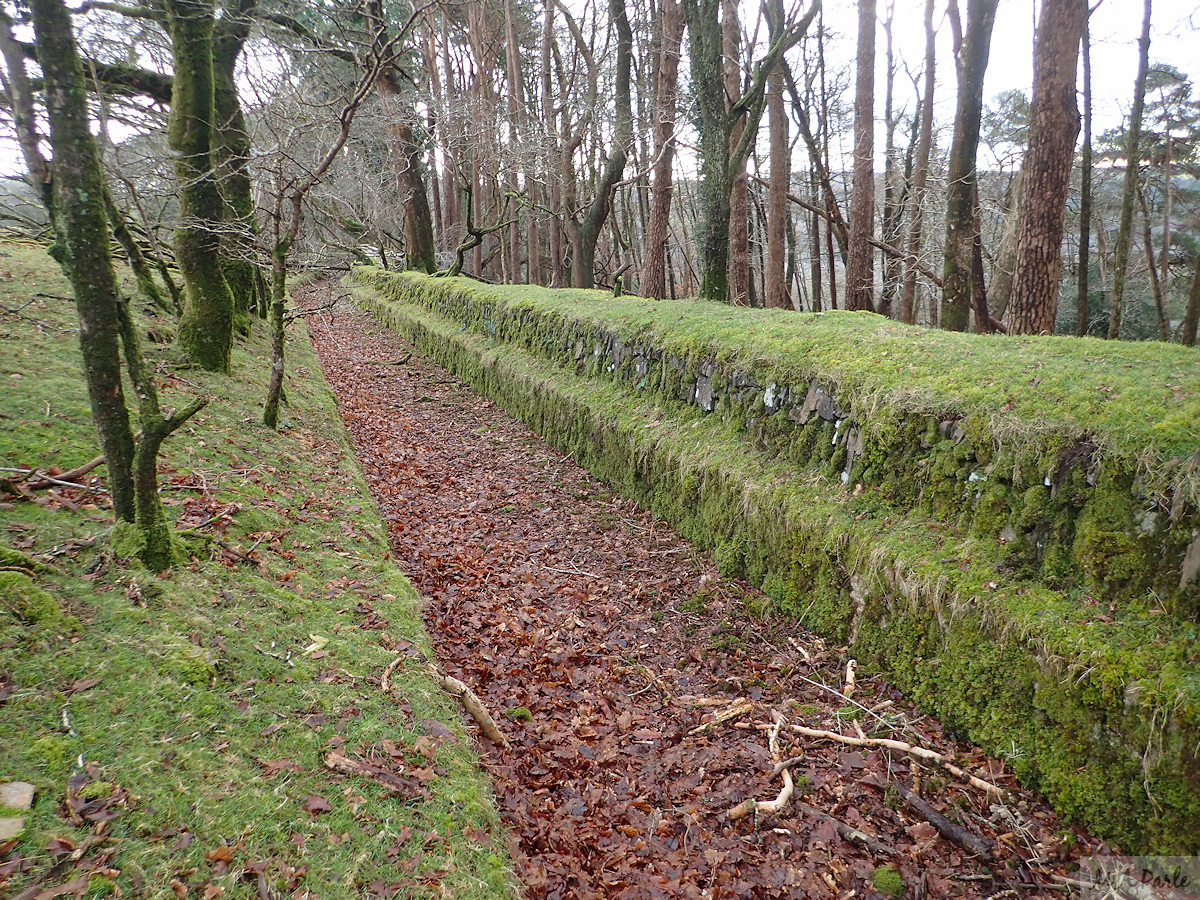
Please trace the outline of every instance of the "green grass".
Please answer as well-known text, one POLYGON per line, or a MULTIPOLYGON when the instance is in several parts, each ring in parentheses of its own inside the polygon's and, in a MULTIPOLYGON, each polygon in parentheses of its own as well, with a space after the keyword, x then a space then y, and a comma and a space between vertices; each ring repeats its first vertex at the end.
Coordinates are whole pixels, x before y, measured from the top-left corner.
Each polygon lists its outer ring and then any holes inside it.
MULTIPOLYGON (((53 561, 54 570, 32 576, 54 605, 33 616, 0 604, 0 668, 18 687, 0 706, 0 779, 35 783, 37 799, 16 848, 30 866, 0 886, 10 896, 44 878, 49 886, 80 873, 48 847, 81 846, 93 829, 73 825, 61 813, 72 777, 120 812, 78 866, 92 877, 87 895, 174 896, 170 883, 226 889, 225 896, 250 896, 254 880, 242 881, 247 866, 260 865, 274 890, 310 889, 319 898, 359 897, 371 887, 401 886, 402 897, 509 897, 518 895, 493 800, 455 703, 429 681, 419 655, 432 656, 415 591, 390 560, 386 537, 303 329, 297 325, 288 346, 288 406, 278 434, 259 424, 270 355, 264 327, 237 348, 232 379, 182 368, 164 345, 150 345, 169 406, 198 393, 214 398, 201 415, 168 441, 160 469, 169 515, 230 512, 203 530, 224 544, 187 536, 192 563, 158 576, 116 557, 109 541, 111 515, 90 502, 75 511, 55 503, 16 502, 0 511, 0 546, 53 561), (353 759, 372 759, 410 777, 411 796, 390 795, 366 778, 336 774, 324 765, 325 754, 337 748, 353 759), (378 686, 384 665, 405 653, 387 697, 378 686), (430 737, 421 720, 446 722, 454 737, 430 737), (310 796, 327 801, 328 811, 305 809, 310 796)), ((79 366, 75 319, 67 285, 41 247, 0 246, 0 302, 21 315, 0 314, 1 466, 78 466, 98 453, 79 366)))

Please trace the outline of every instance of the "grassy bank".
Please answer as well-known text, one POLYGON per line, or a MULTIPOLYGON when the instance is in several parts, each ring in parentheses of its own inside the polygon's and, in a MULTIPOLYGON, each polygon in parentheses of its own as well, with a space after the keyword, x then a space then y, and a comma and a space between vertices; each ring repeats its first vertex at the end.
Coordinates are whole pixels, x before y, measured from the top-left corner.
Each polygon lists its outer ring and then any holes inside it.
MULTIPOLYGON (((167 405, 201 394, 214 401, 167 444, 159 478, 190 562, 168 573, 148 573, 122 557, 110 539, 111 515, 101 496, 72 489, 9 493, 0 505, 0 716, 0 781, 32 781, 37 797, 15 842, 0 842, 0 893, 11 897, 38 883, 48 888, 82 878, 88 897, 258 896, 259 875, 271 890, 322 898, 373 896, 515 897, 502 830, 455 703, 428 679, 423 658, 431 656, 414 591, 389 558, 386 538, 301 325, 291 334, 285 420, 278 434, 259 424, 270 356, 264 328, 237 348, 232 379, 181 368, 167 347, 170 323, 145 321, 167 405), (399 657, 387 696, 379 688, 384 667, 399 657)), ((8 384, 0 399, 0 466, 71 469, 97 454, 78 358, 78 338, 69 289, 41 247, 4 245, 0 255, 0 331, 0 374, 8 384)))
MULTIPOLYGON (((865 315, 797 318, 790 327, 804 338, 779 350, 788 322, 749 311, 690 306, 606 301, 600 294, 510 289, 365 272, 361 298, 385 321, 621 491, 676 524, 686 537, 711 550, 725 573, 746 575, 807 624, 837 638, 953 729, 1008 760, 1024 782, 1041 790, 1061 812, 1131 849, 1195 853, 1200 847, 1200 688, 1195 623, 1125 583, 1112 597, 1092 590, 1110 579, 1101 572, 1065 568, 1055 584, 1043 577, 1048 558, 1022 565, 1014 562, 1011 543, 1043 541, 1047 507, 1067 510, 1069 533, 1055 535, 1069 564, 1079 545, 1101 549, 1111 536, 1110 557, 1148 553, 1142 538, 1189 543, 1195 510, 1190 481, 1179 473, 1195 423, 1160 429, 1174 437, 1136 449, 1120 432, 1070 425, 1083 406, 1049 425, 1039 413, 983 435, 987 406, 953 396, 954 371, 930 373, 947 381, 942 394, 911 392, 907 401, 854 380, 868 378, 867 354, 896 350, 892 325, 865 315), (1171 493, 1159 534, 1141 537, 1120 517, 1154 500, 1131 489, 1137 479, 1171 493), (821 367, 853 352, 859 375, 821 367), (1085 438, 1093 449, 1085 462, 1060 455, 1085 438), (771 410, 764 395, 791 393, 771 410)), ((970 338, 934 335, 940 359, 949 348, 974 346, 970 338)), ((1157 402, 1189 411, 1197 400, 1171 390, 1157 402)), ((1170 379, 1196 377, 1165 347, 1170 379)), ((995 361, 985 374, 1007 390, 1013 377, 995 361)), ((1175 590, 1176 606, 1186 608, 1190 588, 1175 590)), ((1164 374, 1153 367, 1125 385, 1164 374)), ((1018 361, 1030 353, 1021 343, 1012 347, 1018 361)))

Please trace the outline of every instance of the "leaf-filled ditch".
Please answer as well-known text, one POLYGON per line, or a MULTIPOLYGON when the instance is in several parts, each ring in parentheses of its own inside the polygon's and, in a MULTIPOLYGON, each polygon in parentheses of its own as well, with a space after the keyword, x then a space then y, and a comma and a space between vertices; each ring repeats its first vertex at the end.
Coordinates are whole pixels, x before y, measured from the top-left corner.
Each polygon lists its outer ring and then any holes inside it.
POLYGON ((773 613, 770 600, 748 585, 720 577, 711 559, 593 478, 526 428, 362 313, 344 305, 329 319, 310 322, 312 336, 378 506, 387 521, 396 560, 426 600, 425 617, 441 669, 471 687, 511 742, 507 749, 478 736, 511 839, 513 855, 528 897, 1061 897, 1081 858, 1108 851, 1101 843, 1064 824, 1045 804, 1017 787, 1006 764, 950 737, 936 721, 921 715, 883 680, 857 673, 846 652, 773 613))

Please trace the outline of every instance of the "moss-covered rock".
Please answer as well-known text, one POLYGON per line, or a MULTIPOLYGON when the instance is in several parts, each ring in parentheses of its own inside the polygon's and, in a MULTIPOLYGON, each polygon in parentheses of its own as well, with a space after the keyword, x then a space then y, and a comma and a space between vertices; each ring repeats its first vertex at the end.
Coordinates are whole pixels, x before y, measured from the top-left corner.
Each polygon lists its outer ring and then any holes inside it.
POLYGON ((34 583, 33 579, 23 571, 0 571, 0 629, 6 631, 4 618, 17 627, 16 637, 40 636, 49 633, 67 634, 78 629, 78 620, 67 614, 54 596, 34 583))

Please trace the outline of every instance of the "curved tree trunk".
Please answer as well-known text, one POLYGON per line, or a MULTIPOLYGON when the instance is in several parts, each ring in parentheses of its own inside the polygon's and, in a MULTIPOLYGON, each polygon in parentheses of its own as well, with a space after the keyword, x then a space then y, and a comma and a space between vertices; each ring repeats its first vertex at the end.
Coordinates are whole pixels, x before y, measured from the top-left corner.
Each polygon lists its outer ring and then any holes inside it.
POLYGON ((179 190, 180 219, 176 234, 176 260, 184 281, 187 301, 177 337, 180 345, 191 360, 209 371, 230 371, 233 325, 233 298, 221 267, 219 232, 223 216, 223 203, 212 168, 213 124, 215 120, 212 45, 214 21, 212 5, 206 0, 164 0, 174 62, 174 80, 168 133, 179 190))
POLYGON ((1025 181, 1021 204, 1009 334, 1053 334, 1058 299, 1065 206, 1080 121, 1075 92, 1078 51, 1087 9, 1086 0, 1045 0, 1037 29, 1034 66, 1035 74, 1029 133, 1031 142, 1024 163, 1025 181))

